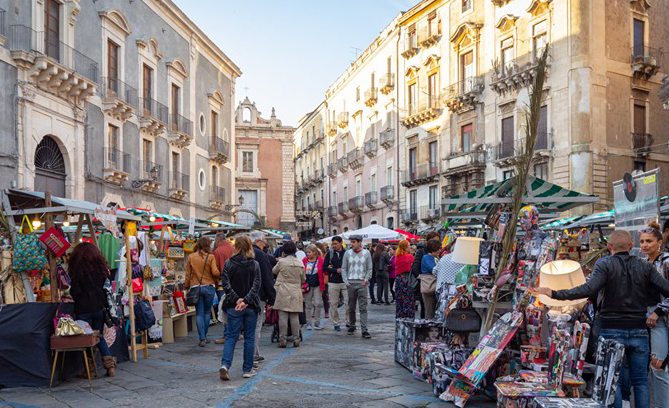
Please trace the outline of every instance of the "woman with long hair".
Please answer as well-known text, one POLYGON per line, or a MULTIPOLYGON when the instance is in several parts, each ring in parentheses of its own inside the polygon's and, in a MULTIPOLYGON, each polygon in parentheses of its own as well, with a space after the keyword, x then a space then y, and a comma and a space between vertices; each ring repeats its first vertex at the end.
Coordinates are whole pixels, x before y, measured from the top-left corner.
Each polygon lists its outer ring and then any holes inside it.
MULTIPOLYGON (((329 311, 330 307, 329 296, 328 279, 329 277, 324 268, 325 289, 322 292, 323 306, 325 313, 325 319, 329 319, 329 311)), ((319 242, 315 242, 314 245, 316 245, 320 252, 320 256, 324 259, 327 252, 327 248, 323 243, 319 242)))
POLYGON ((222 360, 222 365, 219 371, 220 380, 229 380, 229 369, 232 363, 235 347, 243 325, 244 329, 243 366, 243 378, 250 378, 258 374, 253 367, 253 362, 255 350, 255 333, 260 305, 259 293, 261 281, 260 266, 255 259, 255 255, 251 241, 248 236, 243 235, 235 238, 235 254, 226 261, 222 275, 222 284, 225 294, 223 305, 227 317, 228 325, 222 360))
MULTIPOLYGON (((652 380, 654 393, 655 407, 660 408, 669 408, 669 373, 662 366, 669 352, 669 331, 667 321, 667 314, 669 310, 669 299, 663 297, 660 293, 653 291, 649 296, 647 325, 650 329, 651 359, 650 363, 652 375, 652 380)), ((647 256, 648 261, 652 263, 659 274, 665 279, 669 279, 669 253, 663 251, 663 237, 658 223, 651 222, 647 228, 640 231, 640 244, 642 252, 647 256)))
POLYGON ((305 310, 307 321, 307 330, 322 330, 323 328, 320 321, 321 311, 323 304, 322 292, 325 290, 326 278, 323 272, 323 264, 324 260, 317 246, 312 244, 307 247, 307 256, 302 260, 304 267, 306 282, 308 285, 308 291, 304 294, 306 306, 305 310), (314 308, 316 309, 312 314, 314 308))
POLYGON ((188 257, 186 267, 186 275, 184 287, 186 291, 191 288, 198 286, 200 287, 200 295, 199 300, 196 306, 196 321, 199 337, 199 346, 203 347, 210 342, 207 337, 211 315, 211 309, 216 292, 215 290, 217 279, 220 275, 216 262, 215 256, 211 252, 211 242, 209 238, 205 237, 201 237, 197 242, 194 252, 188 257))
POLYGON ((286 348, 287 344, 286 340, 289 322, 294 339, 293 344, 294 347, 299 347, 300 343, 299 338, 299 314, 304 310, 302 290, 302 285, 306 280, 303 263, 298 260, 295 256, 297 249, 296 245, 292 240, 284 243, 282 248, 285 257, 279 259, 277 265, 273 268, 273 272, 276 276, 275 286, 276 292, 276 298, 273 308, 279 312, 279 348, 286 348))
POLYGON ((392 299, 391 303, 394 303, 396 300, 396 296, 394 287, 395 283, 396 276, 395 263, 395 255, 396 247, 391 245, 388 251, 390 256, 388 269, 389 281, 389 289, 392 295, 392 299))
POLYGON ((102 358, 104 367, 107 371, 107 375, 111 377, 115 376, 115 361, 103 335, 105 316, 104 311, 107 301, 104 285, 109 276, 109 268, 106 259, 97 247, 90 243, 82 242, 76 245, 69 258, 68 265, 68 273, 71 279, 71 294, 74 300, 74 311, 78 319, 88 322, 93 330, 98 330, 101 335, 98 345, 98 349, 102 358))
POLYGON ((396 306, 396 318, 406 318, 413 319, 415 316, 415 302, 414 289, 409 287, 411 268, 414 258, 409 252, 409 243, 406 239, 399 242, 397 250, 395 253, 395 267, 396 275, 395 284, 396 306))
POLYGON ((384 244, 379 243, 376 247, 372 258, 374 267, 376 271, 377 297, 377 303, 380 304, 385 303, 385 305, 390 305, 389 298, 389 271, 390 257, 388 253, 385 249, 386 248, 384 244))

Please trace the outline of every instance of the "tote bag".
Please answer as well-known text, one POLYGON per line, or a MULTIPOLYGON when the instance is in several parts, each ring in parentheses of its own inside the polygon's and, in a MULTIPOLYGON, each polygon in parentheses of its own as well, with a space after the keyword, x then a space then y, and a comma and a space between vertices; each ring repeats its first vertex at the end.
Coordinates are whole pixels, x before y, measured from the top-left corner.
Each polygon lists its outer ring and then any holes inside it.
POLYGON ((21 232, 23 229, 23 224, 27 221, 29 228, 31 232, 27 234, 18 234, 16 243, 14 249, 13 267, 15 271, 41 270, 47 261, 44 249, 43 248, 38 236, 33 231, 32 226, 25 214, 21 224, 21 232))

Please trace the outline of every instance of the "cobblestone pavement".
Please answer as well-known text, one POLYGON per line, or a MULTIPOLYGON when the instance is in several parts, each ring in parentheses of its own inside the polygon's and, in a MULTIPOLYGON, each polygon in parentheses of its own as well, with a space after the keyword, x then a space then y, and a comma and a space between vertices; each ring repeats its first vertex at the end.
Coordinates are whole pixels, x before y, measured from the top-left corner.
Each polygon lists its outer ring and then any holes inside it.
MULTIPOLYGON (((263 326, 260 348, 261 354, 267 359, 259 365, 259 375, 251 379, 241 379, 241 341, 238 344, 231 372, 231 381, 224 382, 217 378, 223 346, 211 343, 204 348, 197 347, 197 333, 155 350, 151 350, 149 359, 139 358, 138 363, 127 362, 118 365, 115 378, 102 377, 93 383, 93 391, 88 391, 88 380, 70 379, 49 392, 48 388, 17 388, 0 390, 0 406, 27 407, 122 407, 128 406, 189 407, 316 407, 326 405, 330 407, 453 407, 433 397, 431 385, 413 379, 409 371, 394 362, 394 306, 369 305, 371 339, 362 339, 359 330, 352 337, 343 332, 334 332, 328 320, 323 331, 304 331, 304 341, 301 347, 282 349, 270 343, 272 326, 263 326)), ((474 397, 466 407, 494 407, 491 401, 482 397, 474 397)), ((222 325, 217 325, 210 328, 210 336, 213 340, 222 334, 222 325)))

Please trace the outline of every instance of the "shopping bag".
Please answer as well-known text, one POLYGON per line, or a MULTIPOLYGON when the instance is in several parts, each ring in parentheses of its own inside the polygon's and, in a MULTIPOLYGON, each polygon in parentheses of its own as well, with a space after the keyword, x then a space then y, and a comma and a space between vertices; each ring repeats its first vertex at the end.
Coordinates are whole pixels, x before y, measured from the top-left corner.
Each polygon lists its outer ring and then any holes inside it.
POLYGON ((18 272, 30 270, 41 270, 47 261, 44 250, 38 237, 33 231, 32 226, 27 216, 24 216, 21 226, 21 232, 23 229, 23 224, 27 221, 31 232, 27 234, 17 234, 17 239, 14 248, 13 269, 18 272))
POLYGON ((56 257, 61 257, 69 249, 70 245, 62 234, 56 228, 52 227, 39 237, 39 238, 56 257))

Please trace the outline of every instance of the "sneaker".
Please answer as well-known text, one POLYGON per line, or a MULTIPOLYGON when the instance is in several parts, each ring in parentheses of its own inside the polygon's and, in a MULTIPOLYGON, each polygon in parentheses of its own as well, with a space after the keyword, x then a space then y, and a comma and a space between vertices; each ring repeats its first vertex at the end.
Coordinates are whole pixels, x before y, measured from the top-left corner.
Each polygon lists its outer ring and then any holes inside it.
POLYGON ((219 376, 221 380, 228 381, 229 379, 228 368, 224 366, 221 366, 220 370, 219 368, 219 376))
POLYGON ((371 339, 371 335, 366 331, 365 331, 362 333, 362 337, 366 339, 371 339))
POLYGON ((206 341, 204 340, 200 340, 198 344, 199 347, 205 347, 206 343, 206 341))
POLYGON ((210 344, 211 342, 212 341, 208 338, 206 338, 205 341, 206 344, 210 344))
POLYGON ((377 304, 376 300, 372 299, 371 302, 371 304, 377 304))
POLYGON ((334 330, 337 332, 340 332, 341 330, 340 326, 334 326, 334 330))
POLYGON ((350 324, 347 323, 346 326, 347 329, 351 327, 350 324))
POLYGON ((323 328, 321 324, 319 324, 321 323, 317 324, 313 327, 315 331, 316 330, 322 330, 323 328))
POLYGON ((310 322, 308 325, 307 323, 306 330, 314 330, 314 328, 312 324, 310 322))
POLYGON ((266 359, 262 356, 258 355, 259 356, 254 356, 254 361, 256 362, 260 362, 265 360, 266 359))
POLYGON ((355 328, 356 327, 352 326, 350 327, 349 327, 348 331, 348 335, 353 335, 354 331, 355 333, 355 328))
POLYGON ((328 319, 329 317, 329 312, 325 312, 325 318, 328 319))
POLYGON ((255 369, 255 368, 250 371, 243 374, 243 378, 247 378, 245 379, 251 378, 257 375, 258 373, 255 369))
POLYGON ((256 369, 259 367, 259 363, 257 362, 253 362, 253 368, 256 369))
POLYGON ((224 337, 220 338, 214 341, 215 344, 224 344, 226 340, 226 339, 227 338, 224 337))

